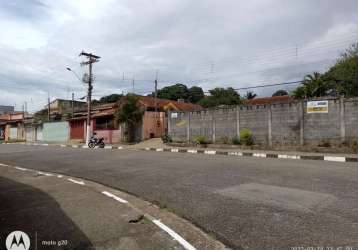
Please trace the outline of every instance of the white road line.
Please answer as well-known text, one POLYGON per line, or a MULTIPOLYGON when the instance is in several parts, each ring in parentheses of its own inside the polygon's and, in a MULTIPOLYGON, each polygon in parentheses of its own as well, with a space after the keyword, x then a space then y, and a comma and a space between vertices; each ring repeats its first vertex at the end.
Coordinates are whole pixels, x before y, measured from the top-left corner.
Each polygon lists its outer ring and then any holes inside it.
POLYGON ((55 176, 52 174, 43 172, 39 171, 38 170, 38 174, 48 176, 55 176))
POLYGON ((157 148, 156 151, 159 152, 163 152, 165 150, 162 148, 157 148))
POLYGON ((113 199, 118 201, 122 203, 127 203, 129 202, 109 192, 105 191, 104 191, 101 193, 111 198, 113 198, 113 199))
POLYGON ((266 156, 266 154, 260 153, 254 153, 253 156, 256 157, 261 157, 265 158, 266 156))
POLYGON ((197 150, 187 150, 188 153, 197 154, 197 150))
POLYGON ((57 175, 58 178, 62 178, 64 176, 60 175, 57 175))
POLYGON ((213 151, 208 150, 204 151, 204 154, 208 154, 215 155, 216 153, 216 151, 213 151))
POLYGON ((61 143, 60 147, 66 147, 66 145, 62 144, 61 143))
POLYGON ((22 171, 27 171, 27 169, 19 167, 16 167, 14 168, 22 171))
POLYGON ((10 165, 0 163, 0 166, 4 166, 8 167, 10 165))
POLYGON ((159 220, 154 219, 154 220, 151 221, 159 227, 166 232, 183 246, 185 249, 190 250, 196 250, 196 248, 189 243, 178 234, 170 228, 164 224, 159 220))
POLYGON ((119 146, 118 149, 123 149, 123 147, 121 146, 119 146))
POLYGON ((83 185, 84 185, 86 184, 82 181, 77 181, 70 178, 67 179, 67 180, 76 184, 83 185))
POLYGON ((324 156, 324 160, 327 161, 343 162, 347 161, 346 160, 345 157, 340 157, 328 156, 324 156))

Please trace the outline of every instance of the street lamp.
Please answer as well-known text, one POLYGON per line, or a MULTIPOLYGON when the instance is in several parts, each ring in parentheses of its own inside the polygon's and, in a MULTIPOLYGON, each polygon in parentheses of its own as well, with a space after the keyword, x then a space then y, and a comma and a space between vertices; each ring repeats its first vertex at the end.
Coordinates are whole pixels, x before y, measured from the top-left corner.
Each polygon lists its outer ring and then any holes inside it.
POLYGON ((66 69, 74 74, 77 79, 81 82, 83 82, 80 78, 77 73, 70 68, 68 67, 66 67, 66 69))

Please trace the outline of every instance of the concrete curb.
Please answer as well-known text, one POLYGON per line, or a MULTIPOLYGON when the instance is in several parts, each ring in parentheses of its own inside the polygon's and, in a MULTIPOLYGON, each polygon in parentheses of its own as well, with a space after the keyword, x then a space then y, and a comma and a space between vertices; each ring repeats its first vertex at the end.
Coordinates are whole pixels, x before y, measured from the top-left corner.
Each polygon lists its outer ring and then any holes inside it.
MULTIPOLYGON (((70 144, 50 144, 42 143, 44 144, 36 143, 27 143, 23 145, 32 146, 54 146, 66 148, 84 148, 88 149, 90 148, 86 145, 70 144)), ((121 146, 106 145, 104 148, 105 149, 123 149, 123 147, 121 146)), ((8 144, 20 144, 18 143, 5 143, 8 144)), ((97 147, 95 147, 95 149, 100 149, 97 147)))
POLYGON ((249 157, 268 158, 286 159, 301 160, 316 160, 336 162, 358 162, 358 157, 351 157, 319 155, 306 155, 302 154, 298 155, 294 155, 270 153, 259 153, 245 152, 235 151, 237 152, 229 151, 203 150, 204 149, 190 149, 168 148, 144 148, 140 150, 144 150, 146 151, 167 152, 183 153, 198 154, 218 155, 237 156, 244 156, 249 157))
MULTIPOLYGON (((206 149, 192 149, 170 148, 150 148, 138 148, 138 150, 150 151, 163 152, 188 153, 193 154, 197 154, 220 155, 245 157, 270 158, 284 159, 301 160, 315 160, 337 162, 358 162, 358 157, 346 157, 342 156, 322 155, 314 155, 294 154, 264 153, 243 152, 239 151, 221 151, 206 149)), ((51 145, 52 144, 26 143, 6 143, 9 144, 22 144, 32 146, 32 145, 41 146, 55 146, 75 148, 84 148, 88 149, 90 148, 86 145, 57 144, 51 145)), ((110 150, 119 149, 125 149, 121 146, 106 145, 103 149, 112 149, 110 150)), ((97 146, 95 149, 99 149, 97 146)))

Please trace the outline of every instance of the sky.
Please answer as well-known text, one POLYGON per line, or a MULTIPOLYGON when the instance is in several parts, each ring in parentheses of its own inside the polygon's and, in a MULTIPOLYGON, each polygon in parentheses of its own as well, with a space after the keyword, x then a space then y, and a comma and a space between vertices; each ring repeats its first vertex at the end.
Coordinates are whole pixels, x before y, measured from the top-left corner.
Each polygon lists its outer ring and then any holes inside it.
MULTIPOLYGON (((95 77, 93 98, 114 93, 127 93, 148 94, 154 90, 154 80, 158 71, 159 88, 177 83, 200 86, 206 91, 216 87, 228 87, 239 88, 301 80, 305 75, 315 71, 324 72, 333 64, 342 51, 354 42, 358 42, 358 0, 253 0, 249 1, 231 0, 83 0, 2 0, 0 7, 0 23, 2 33, 0 39, 0 105, 15 105, 16 110, 21 110, 26 101, 28 112, 37 111, 45 105, 49 96, 51 100, 58 98, 70 98, 73 91, 76 99, 86 95, 86 85, 81 82, 74 73, 81 77, 88 69, 79 65, 84 58, 78 56, 82 50, 102 57, 93 67, 95 77), (74 72, 67 71, 65 67, 70 67, 74 72)), ((252 89, 260 96, 270 96, 277 88, 252 89)), ((281 88, 292 90, 296 85, 287 85, 281 88)), ((238 92, 244 95, 246 90, 238 92)))

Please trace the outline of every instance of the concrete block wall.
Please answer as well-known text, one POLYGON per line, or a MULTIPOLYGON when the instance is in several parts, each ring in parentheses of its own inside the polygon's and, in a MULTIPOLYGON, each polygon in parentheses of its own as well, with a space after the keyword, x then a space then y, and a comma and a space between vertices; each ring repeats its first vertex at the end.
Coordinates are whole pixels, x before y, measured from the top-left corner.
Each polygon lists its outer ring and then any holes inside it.
POLYGON ((358 144, 358 100, 349 100, 349 99, 345 101, 345 110, 344 114, 345 118, 344 117, 345 125, 345 137, 347 142, 352 143, 357 142, 358 144))
POLYGON ((67 142, 69 139, 69 124, 66 120, 66 122, 58 122, 44 123, 42 132, 43 134, 43 140, 46 142, 67 142))
POLYGON ((279 103, 268 105, 246 105, 204 110, 203 111, 181 112, 172 112, 168 114, 168 132, 175 141, 191 141, 199 135, 204 136, 211 142, 220 143, 225 138, 232 139, 234 136, 239 135, 239 131, 245 128, 249 129, 253 132, 255 143, 266 145, 302 145, 306 144, 317 145, 326 142, 333 144, 338 144, 344 142, 358 142, 358 98, 352 99, 333 98, 323 99, 328 101, 328 113, 317 113, 311 114, 306 112, 307 106, 307 101, 297 101, 290 103, 279 103))

